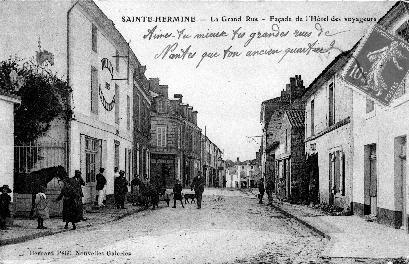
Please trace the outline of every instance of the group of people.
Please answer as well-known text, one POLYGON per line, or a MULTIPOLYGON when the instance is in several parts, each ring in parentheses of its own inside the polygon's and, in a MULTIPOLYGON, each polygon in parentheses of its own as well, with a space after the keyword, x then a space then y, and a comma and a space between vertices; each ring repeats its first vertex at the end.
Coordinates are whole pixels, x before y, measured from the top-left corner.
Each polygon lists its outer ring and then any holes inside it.
MULTIPOLYGON (((191 190, 194 190, 197 204, 197 209, 201 209, 202 195, 204 191, 205 182, 200 171, 199 171, 197 176, 193 178, 193 180, 191 184, 191 190)), ((173 208, 176 208, 176 202, 178 199, 181 203, 183 208, 184 208, 182 192, 183 188, 180 182, 180 180, 177 180, 173 188, 173 192, 174 196, 173 195, 174 200, 174 204, 173 208)))
POLYGON ((262 204, 263 202, 263 197, 265 192, 267 192, 267 193, 269 204, 273 202, 273 196, 272 196, 274 185, 273 181, 270 179, 267 181, 266 188, 264 187, 264 183, 262 179, 260 179, 258 183, 258 187, 259 193, 258 197, 259 199, 259 204, 262 204))
MULTIPOLYGON (((56 200, 57 201, 63 200, 62 218, 65 223, 64 229, 68 229, 69 223, 73 224, 71 229, 76 230, 76 223, 85 220, 83 210, 84 210, 82 201, 83 195, 82 187, 85 183, 79 170, 76 170, 73 178, 66 177, 62 179, 63 185, 60 193, 56 200)), ((37 229, 46 229, 43 221, 49 218, 49 208, 46 194, 46 186, 40 186, 38 192, 35 196, 35 215, 37 218, 37 229)), ((126 194, 128 191, 128 182, 125 177, 125 172, 121 170, 120 172, 117 167, 114 170, 114 192, 115 204, 118 209, 124 209, 126 194)), ((10 215, 10 208, 11 198, 9 194, 12 192, 8 185, 3 185, 0 189, 0 229, 7 229, 6 224, 6 220, 10 215)), ((105 169, 101 168, 99 172, 96 176, 96 189, 98 193, 96 200, 99 207, 103 207, 106 203, 105 198, 105 190, 107 181, 104 175, 105 169)), ((190 187, 194 191, 198 209, 201 209, 202 198, 205 182, 200 170, 197 175, 193 180, 190 187)), ((184 208, 182 192, 183 188, 179 180, 175 184, 173 189, 174 197, 174 204, 173 208, 176 208, 176 201, 179 200, 184 208)))

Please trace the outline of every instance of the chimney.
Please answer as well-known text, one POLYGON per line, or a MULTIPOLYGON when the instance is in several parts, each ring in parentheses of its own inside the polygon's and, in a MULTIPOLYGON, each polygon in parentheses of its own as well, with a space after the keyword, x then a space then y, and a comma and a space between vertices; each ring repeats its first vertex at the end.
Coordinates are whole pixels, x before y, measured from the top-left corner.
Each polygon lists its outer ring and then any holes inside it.
POLYGON ((238 156, 237 159, 237 163, 241 162, 240 161, 238 156))
POLYGON ((174 94, 174 98, 179 100, 179 103, 183 103, 182 102, 183 95, 181 94, 174 94))
POLYGON ((198 111, 193 111, 192 116, 193 122, 196 126, 197 124, 197 117, 198 111))
POLYGON ((160 94, 161 94, 166 98, 168 98, 168 85, 159 85, 159 90, 160 94))
POLYGON ((149 78, 149 85, 151 90, 156 93, 160 94, 159 85, 159 78, 149 78))
POLYGON ((296 86, 296 82, 297 74, 296 77, 290 77, 290 86, 292 87, 296 86))

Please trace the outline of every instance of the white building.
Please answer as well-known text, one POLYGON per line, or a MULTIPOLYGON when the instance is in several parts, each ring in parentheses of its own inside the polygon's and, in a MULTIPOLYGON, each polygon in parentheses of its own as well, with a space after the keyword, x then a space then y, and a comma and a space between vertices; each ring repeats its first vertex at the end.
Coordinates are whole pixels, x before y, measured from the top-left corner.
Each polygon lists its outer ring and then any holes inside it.
POLYGON ((0 162, 0 186, 7 185, 13 190, 14 181, 13 177, 14 155, 14 104, 19 104, 20 100, 18 97, 9 95, 1 91, 0 92, 0 112, 2 113, 0 117, 0 151, 3 157, 0 162))
MULTIPOLYGON (((407 174, 407 136, 409 132, 409 123, 407 122, 409 114, 409 96, 407 88, 409 80, 406 80, 405 87, 399 91, 389 106, 385 107, 371 100, 354 89, 353 96, 353 110, 352 121, 354 129, 353 198, 354 213, 361 215, 371 215, 376 217, 378 222, 397 228, 408 229, 409 193, 409 182, 407 174)), ((401 35, 407 42, 409 28, 407 22, 409 18, 407 11, 409 5, 404 2, 397 2, 378 23, 385 28, 392 34, 401 35)))
MULTIPOLYGON (((64 133, 52 131, 48 134, 47 140, 68 142, 68 168, 70 177, 74 176, 74 170, 80 170, 87 185, 83 188, 85 202, 93 201, 95 194, 95 176, 101 167, 106 168, 107 194, 113 194, 114 166, 125 171, 128 180, 133 178, 133 170, 144 166, 134 163, 133 140, 133 93, 134 83, 133 76, 143 68, 123 37, 113 24, 93 1, 85 1, 23 2, 18 1, 2 2, 1 12, 3 33, 0 49, 0 60, 15 54, 23 58, 33 57, 38 52, 46 50, 52 54, 53 60, 49 68, 60 77, 67 80, 72 89, 71 104, 73 119, 67 123, 62 122, 54 129, 63 129, 64 133)), ((149 158, 134 157, 139 162, 149 163, 149 158)), ((144 155, 150 155, 145 150, 144 155)))

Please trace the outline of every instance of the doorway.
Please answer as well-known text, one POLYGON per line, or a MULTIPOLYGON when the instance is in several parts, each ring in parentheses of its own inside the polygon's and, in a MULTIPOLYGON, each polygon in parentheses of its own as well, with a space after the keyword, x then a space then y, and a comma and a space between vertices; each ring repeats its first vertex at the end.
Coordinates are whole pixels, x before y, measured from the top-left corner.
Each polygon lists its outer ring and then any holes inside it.
POLYGON ((395 137, 395 185, 396 209, 402 212, 401 223, 400 228, 408 230, 407 205, 407 193, 406 186, 407 182, 406 175, 406 136, 395 137))
POLYGON ((376 144, 366 145, 364 150, 365 152, 365 172, 364 183, 365 187, 364 194, 365 197, 364 212, 365 215, 370 215, 375 217, 377 214, 377 163, 376 148, 376 144))

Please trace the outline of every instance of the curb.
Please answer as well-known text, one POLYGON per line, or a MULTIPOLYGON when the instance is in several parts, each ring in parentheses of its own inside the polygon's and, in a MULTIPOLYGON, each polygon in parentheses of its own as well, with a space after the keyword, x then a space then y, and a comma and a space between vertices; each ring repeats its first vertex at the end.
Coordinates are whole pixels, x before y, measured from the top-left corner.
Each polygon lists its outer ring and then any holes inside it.
MULTIPOLYGON (((65 232, 68 232, 72 230, 63 229, 62 230, 52 231, 50 230, 38 233, 27 235, 26 235, 19 237, 2 240, 0 240, 0 247, 8 245, 22 243, 31 240, 39 238, 53 235, 65 232)), ((117 221, 133 214, 139 213, 139 212, 147 210, 149 208, 142 207, 141 208, 131 211, 125 213, 121 215, 117 216, 110 220, 105 222, 90 224, 87 225, 82 227, 77 227, 77 230, 87 228, 101 224, 109 223, 112 222, 117 221)))
POLYGON ((271 205, 271 206, 282 213, 286 216, 292 218, 296 220, 320 236, 329 240, 331 240, 331 236, 330 236, 324 232, 310 224, 306 221, 298 217, 284 209, 276 205, 272 204, 271 205))
MULTIPOLYGON (((328 240, 331 240, 331 236, 310 224, 306 221, 298 217, 284 209, 272 203, 269 205, 279 211, 286 216, 294 219, 311 230, 315 233, 324 238, 328 240)), ((251 190, 250 193, 254 195, 254 194, 251 190)))

